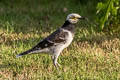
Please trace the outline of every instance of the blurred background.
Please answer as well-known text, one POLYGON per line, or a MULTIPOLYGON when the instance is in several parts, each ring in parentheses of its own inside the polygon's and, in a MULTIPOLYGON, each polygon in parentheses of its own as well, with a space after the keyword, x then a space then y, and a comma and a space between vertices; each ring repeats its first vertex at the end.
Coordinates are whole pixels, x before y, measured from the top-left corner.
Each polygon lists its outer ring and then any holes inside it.
POLYGON ((12 31, 20 32, 22 31, 23 33, 25 29, 25 32, 26 32, 32 28, 29 27, 34 26, 34 30, 35 29, 39 30, 41 26, 41 28, 55 28, 57 25, 57 27, 62 26, 65 20, 67 15, 71 13, 77 13, 81 15, 81 16, 85 16, 91 19, 92 21, 95 17, 96 11, 96 6, 98 1, 96 0, 91 1, 81 0, 65 0, 67 1, 59 0, 60 1, 56 0, 51 1, 49 0, 10 0, 0 0, 0 13, 1 19, 0 17, 1 27, 6 29, 8 27, 4 26, 4 25, 11 24, 8 25, 10 29, 7 30, 10 30, 12 28, 14 28, 14 30, 12 31), (10 25, 11 25, 13 27, 10 27, 10 25), (24 29, 22 29, 23 27, 24 29))

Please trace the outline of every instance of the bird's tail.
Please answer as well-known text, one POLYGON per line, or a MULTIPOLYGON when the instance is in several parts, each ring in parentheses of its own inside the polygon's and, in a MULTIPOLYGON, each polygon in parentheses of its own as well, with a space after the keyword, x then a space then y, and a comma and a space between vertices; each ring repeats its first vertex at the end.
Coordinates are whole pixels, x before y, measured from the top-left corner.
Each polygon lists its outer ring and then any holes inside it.
POLYGON ((17 55, 16 54, 16 58, 18 58, 22 56, 33 52, 33 50, 31 49, 26 51, 25 51, 17 55))

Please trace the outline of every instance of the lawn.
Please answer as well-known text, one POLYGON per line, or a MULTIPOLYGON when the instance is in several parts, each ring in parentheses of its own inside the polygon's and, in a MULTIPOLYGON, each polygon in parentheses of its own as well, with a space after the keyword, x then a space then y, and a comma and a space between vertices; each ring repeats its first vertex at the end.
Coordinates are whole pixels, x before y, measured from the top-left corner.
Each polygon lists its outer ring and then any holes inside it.
POLYGON ((12 1, 6 0, 1 0, 0 3, 0 80, 119 80, 120 78, 120 33, 114 33, 110 34, 106 32, 99 32, 96 30, 99 26, 95 27, 96 29, 93 29, 93 26, 89 25, 86 21, 80 21, 76 26, 76 32, 75 37, 71 45, 63 51, 59 57, 58 61, 61 65, 61 69, 56 69, 53 65, 50 55, 42 54, 32 54, 24 56, 20 58, 16 58, 16 55, 32 47, 36 44, 42 39, 54 31, 58 28, 63 24, 65 20, 67 15, 70 13, 77 13, 81 15, 81 16, 85 16, 88 17, 91 23, 96 16, 95 13, 95 8, 96 4, 92 2, 88 1, 88 2, 83 4, 78 0, 67 0, 63 2, 63 0, 52 0, 54 1, 46 0, 10 0, 12 1))

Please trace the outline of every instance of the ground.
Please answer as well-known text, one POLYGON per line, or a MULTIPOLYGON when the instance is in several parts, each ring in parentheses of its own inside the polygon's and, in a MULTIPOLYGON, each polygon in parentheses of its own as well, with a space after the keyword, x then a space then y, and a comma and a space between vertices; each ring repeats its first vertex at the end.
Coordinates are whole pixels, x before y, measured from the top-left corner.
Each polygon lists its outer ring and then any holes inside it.
MULTIPOLYGON (((71 45, 62 52, 58 60, 62 67, 58 70, 54 67, 50 55, 42 54, 32 54, 24 56, 20 58, 16 58, 16 55, 26 50, 31 48, 32 46, 36 44, 42 39, 54 31, 63 24, 68 14, 74 12, 74 13, 78 13, 82 16, 84 16, 88 17, 91 21, 94 19, 95 15, 95 5, 97 4, 90 2, 85 4, 81 4, 79 0, 75 0, 65 1, 60 0, 59 2, 56 0, 51 1, 47 0, 43 0, 39 1, 39 0, 34 1, 30 0, 21 0, 19 1, 15 0, 11 0, 11 3, 9 0, 3 1, 5 0, 1 0, 0 5, 0 60, 0 79, 2 80, 6 79, 10 80, 14 79, 23 80, 21 79, 28 80, 34 80, 38 79, 43 80, 64 80, 99 80, 119 80, 120 78, 120 35, 117 33, 108 34, 107 32, 97 32, 99 31, 93 29, 91 25, 88 24, 84 21, 80 21, 76 26, 76 32, 75 37, 71 45)), ((95 27, 98 28, 99 26, 95 27)))

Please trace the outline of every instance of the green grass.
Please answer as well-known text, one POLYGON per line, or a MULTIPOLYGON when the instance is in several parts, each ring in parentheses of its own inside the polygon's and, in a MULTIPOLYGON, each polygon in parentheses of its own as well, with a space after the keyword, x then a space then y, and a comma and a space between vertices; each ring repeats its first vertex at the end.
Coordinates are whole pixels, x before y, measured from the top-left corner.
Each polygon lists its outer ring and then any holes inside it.
POLYGON ((72 44, 66 49, 63 51, 59 57, 58 61, 61 65, 61 68, 58 70, 54 67, 50 55, 40 54, 33 54, 24 56, 20 58, 16 58, 16 55, 30 48, 34 45, 36 44, 42 39, 51 33, 63 24, 65 20, 67 15, 72 12, 77 13, 78 13, 83 16, 87 16, 90 20, 93 20, 95 16, 95 6, 92 2, 88 2, 85 6, 76 0, 65 1, 61 0, 55 0, 51 1, 47 0, 34 0, 36 1, 28 0, 11 0, 11 2, 7 0, 1 0, 0 3, 0 79, 3 80, 7 79, 10 80, 14 79, 21 80, 38 80, 36 79, 45 80, 119 80, 120 78, 120 37, 119 33, 109 35, 109 34, 101 32, 96 32, 95 30, 91 29, 90 25, 87 26, 86 22, 82 21, 81 21, 77 24, 76 31, 75 39, 74 39, 72 44))

